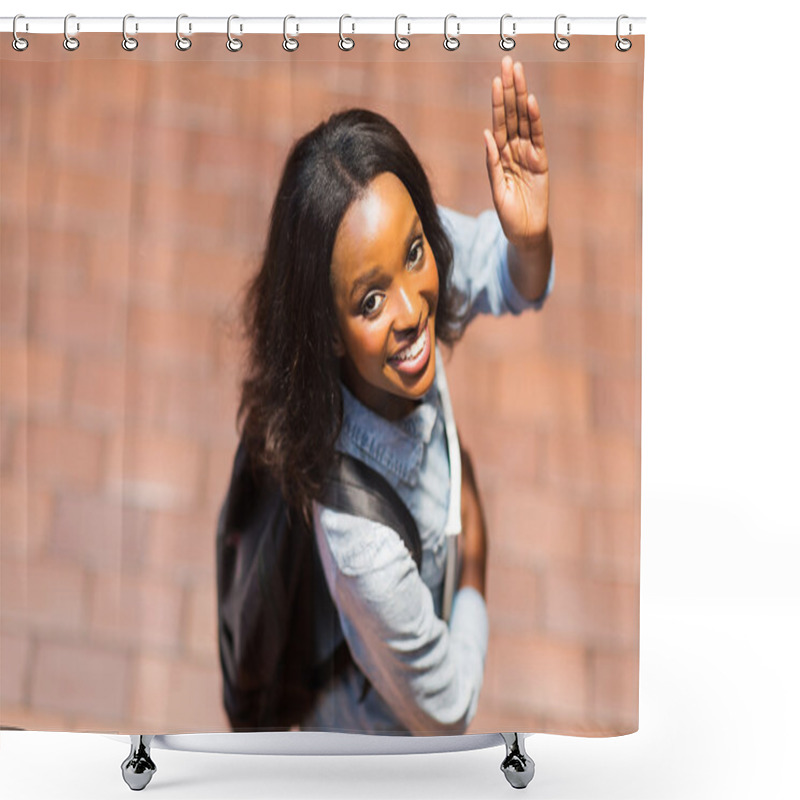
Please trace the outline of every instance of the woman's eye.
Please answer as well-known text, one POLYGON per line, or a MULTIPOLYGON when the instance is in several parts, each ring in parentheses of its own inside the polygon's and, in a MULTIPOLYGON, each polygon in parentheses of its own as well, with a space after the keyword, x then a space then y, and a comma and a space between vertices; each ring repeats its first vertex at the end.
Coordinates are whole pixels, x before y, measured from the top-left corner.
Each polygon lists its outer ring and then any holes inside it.
POLYGON ((424 247, 421 239, 413 243, 409 252, 408 261, 410 266, 414 267, 418 265, 422 259, 424 254, 424 247))
POLYGON ((375 292, 366 296, 361 305, 361 311, 363 315, 370 316, 374 314, 379 310, 383 303, 383 294, 375 292))

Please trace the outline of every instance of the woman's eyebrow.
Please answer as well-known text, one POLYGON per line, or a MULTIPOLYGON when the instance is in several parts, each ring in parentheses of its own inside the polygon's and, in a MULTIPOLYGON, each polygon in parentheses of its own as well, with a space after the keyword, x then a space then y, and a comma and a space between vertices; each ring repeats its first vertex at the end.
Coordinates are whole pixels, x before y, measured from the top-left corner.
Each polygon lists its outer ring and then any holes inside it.
POLYGON ((350 297, 352 298, 364 287, 372 283, 382 272, 382 266, 375 266, 355 280, 351 288, 350 297))

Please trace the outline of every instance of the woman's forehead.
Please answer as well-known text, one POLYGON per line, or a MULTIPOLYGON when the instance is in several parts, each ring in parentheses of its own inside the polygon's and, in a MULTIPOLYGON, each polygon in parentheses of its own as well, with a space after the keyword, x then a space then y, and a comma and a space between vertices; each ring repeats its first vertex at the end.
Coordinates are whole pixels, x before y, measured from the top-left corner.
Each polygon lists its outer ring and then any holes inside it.
POLYGON ((356 265, 366 268, 381 264, 382 260, 403 253, 407 237, 418 218, 414 204, 406 188, 396 175, 386 172, 375 177, 360 196, 350 205, 340 224, 334 245, 332 267, 336 272, 338 268, 356 265))

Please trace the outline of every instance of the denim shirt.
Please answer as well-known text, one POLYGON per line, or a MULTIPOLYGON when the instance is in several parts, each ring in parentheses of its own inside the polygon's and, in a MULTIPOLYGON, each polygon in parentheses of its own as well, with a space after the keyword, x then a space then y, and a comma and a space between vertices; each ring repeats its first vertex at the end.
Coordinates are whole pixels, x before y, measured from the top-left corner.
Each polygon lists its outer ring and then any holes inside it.
MULTIPOLYGON (((344 635, 354 660, 373 687, 362 697, 363 677, 352 667, 339 676, 320 697, 301 727, 306 730, 394 734, 463 734, 476 711, 488 644, 488 618, 483 595, 469 586, 456 591, 449 624, 441 619, 446 553, 445 529, 450 493, 449 461, 440 390, 446 376, 437 347, 434 384, 410 414, 400 420, 388 421, 359 402, 342 384, 343 422, 336 448, 363 461, 385 477, 414 516, 422 542, 423 557, 420 571, 397 533, 386 526, 313 503, 314 531, 326 580, 339 616, 341 629, 329 633, 331 641, 317 643, 318 652, 330 652, 344 635)), ((473 218, 440 207, 439 214, 455 248, 451 281, 466 297, 466 314, 468 322, 481 312, 496 315, 540 308, 551 290, 554 272, 552 263, 547 289, 539 300, 527 301, 515 288, 508 273, 507 243, 494 210, 473 218)))

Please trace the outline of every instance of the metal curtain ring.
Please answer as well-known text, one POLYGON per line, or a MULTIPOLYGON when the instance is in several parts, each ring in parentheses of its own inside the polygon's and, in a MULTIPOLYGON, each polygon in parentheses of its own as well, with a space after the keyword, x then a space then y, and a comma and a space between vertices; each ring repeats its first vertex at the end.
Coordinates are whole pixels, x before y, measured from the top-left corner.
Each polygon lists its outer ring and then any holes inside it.
MULTIPOLYGON (((68 32, 68 23, 70 19, 76 18, 76 14, 66 14, 64 21, 64 38, 63 47, 70 52, 77 50, 80 44, 79 40, 75 37, 70 36, 68 32)), ((76 24, 76 31, 79 30, 79 25, 76 24)))
MULTIPOLYGON (((346 51, 352 50, 355 45, 353 38, 345 37, 343 33, 343 23, 345 19, 352 19, 351 15, 345 14, 340 17, 339 24, 339 35, 340 39, 338 44, 341 50, 346 51)), ((353 31, 355 30, 355 26, 353 23, 353 31)))
MULTIPOLYGON (((560 36, 558 30, 558 24, 560 19, 567 19, 566 15, 560 14, 555 17, 554 30, 555 39, 554 44, 555 49, 562 52, 568 49, 570 45, 569 39, 560 36)), ((570 23, 567 21, 567 28, 566 33, 568 37, 570 34, 570 23)))
POLYGON ((14 16, 12 24, 12 31, 13 37, 12 42, 12 46, 16 51, 21 52, 27 49, 29 42, 25 39, 18 36, 17 31, 17 20, 26 18, 23 15, 19 14, 14 16))
POLYGON ((131 14, 127 14, 123 17, 122 28, 122 40, 121 45, 123 49, 130 52, 136 50, 139 44, 137 38, 128 36, 127 31, 127 20, 135 17, 131 14))
POLYGON ((448 32, 448 23, 450 19, 457 19, 456 14, 449 14, 445 17, 444 24, 444 36, 443 47, 449 51, 455 51, 460 45, 460 41, 457 37, 460 31, 460 23, 456 21, 456 37, 450 36, 448 32))
MULTIPOLYGON (((512 18, 512 14, 503 14, 500 20, 500 40, 499 45, 502 50, 507 51, 514 49, 516 43, 514 39, 504 34, 504 23, 506 19, 512 18)), ((512 21, 512 34, 515 34, 516 30, 516 25, 512 21)))
MULTIPOLYGON (((179 14, 176 19, 176 48, 181 51, 186 51, 191 47, 192 43, 190 39, 181 34, 180 27, 181 20, 188 18, 188 14, 179 14)), ((189 29, 191 33, 191 23, 189 29)))
POLYGON ((243 45, 242 40, 232 36, 231 31, 231 21, 240 18, 236 15, 232 15, 228 17, 227 26, 227 38, 226 47, 231 52, 237 52, 242 49, 243 45))
POLYGON ((282 44, 283 48, 288 52, 293 52, 299 48, 299 41, 297 38, 293 37, 288 34, 288 21, 296 19, 295 17, 291 15, 284 16, 283 31, 284 40, 282 44))
MULTIPOLYGON (((406 51, 410 46, 410 39, 400 36, 398 28, 400 19, 407 19, 407 15, 398 15, 395 19, 395 38, 394 47, 399 51, 406 51)), ((410 35, 410 23, 407 22, 408 32, 410 35)))
MULTIPOLYGON (((628 19, 628 15, 621 15, 617 18, 616 25, 616 36, 617 40, 615 44, 616 49, 621 52, 626 52, 631 49, 632 45, 631 40, 620 36, 620 22, 624 19, 628 19)), ((629 33, 631 33, 631 26, 629 22, 629 33)))

